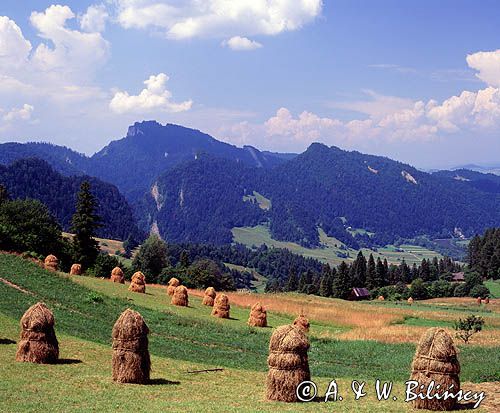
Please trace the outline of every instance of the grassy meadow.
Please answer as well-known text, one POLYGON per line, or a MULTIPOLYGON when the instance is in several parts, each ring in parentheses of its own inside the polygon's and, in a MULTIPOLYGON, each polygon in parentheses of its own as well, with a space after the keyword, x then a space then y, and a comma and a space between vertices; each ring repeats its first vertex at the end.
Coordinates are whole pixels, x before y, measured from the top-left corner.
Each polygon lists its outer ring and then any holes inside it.
MULTIPOLYGON (((319 229, 319 235, 322 248, 307 248, 292 242, 279 241, 272 239, 269 229, 266 225, 259 225, 254 227, 236 227, 232 229, 233 237, 234 242, 240 243, 249 247, 258 246, 265 244, 271 247, 288 249, 294 253, 313 258, 332 265, 338 265, 343 261, 351 261, 355 259, 359 250, 345 247, 343 243, 336 238, 327 236, 323 230, 319 229), (340 254, 348 254, 348 258, 342 258, 340 254)), ((413 263, 420 264, 423 259, 431 259, 435 257, 441 258, 442 256, 437 252, 415 245, 402 245, 398 247, 388 245, 375 251, 363 248, 362 251, 366 258, 372 253, 375 259, 379 256, 383 261, 384 257, 389 263, 400 264, 403 259, 411 266, 413 263)), ((352 233, 359 232, 363 232, 363 230, 351 230, 352 233)))
MULTIPOLYGON (((409 306, 378 302, 356 303, 297 294, 256 294, 230 293, 231 319, 223 320, 210 317, 210 308, 201 304, 201 291, 190 290, 190 307, 172 307, 164 287, 148 285, 145 295, 129 292, 126 285, 115 284, 104 279, 49 273, 33 263, 12 255, 0 254, 0 367, 2 374, 0 385, 0 412, 60 411, 136 411, 140 412, 173 411, 204 411, 265 412, 280 411, 403 412, 412 410, 402 399, 416 342, 422 331, 431 326, 449 327, 453 320, 474 310, 485 318, 487 328, 472 339, 468 346, 460 345, 461 377, 464 388, 484 390, 493 394, 500 381, 500 303, 495 299, 487 306, 479 307, 471 301, 430 300, 409 306), (319 395, 324 394, 329 380, 336 379, 344 400, 339 402, 288 405, 264 400, 267 348, 273 327, 288 323, 302 310, 311 320, 309 361, 313 380, 319 385, 319 395), (141 312, 150 329, 150 351, 152 355, 152 384, 145 386, 116 384, 111 381, 111 329, 119 314, 129 307, 141 312), (54 313, 63 362, 56 365, 36 365, 15 362, 14 358, 19 332, 18 321, 26 309, 37 301, 44 301, 54 313), (269 328, 251 328, 246 325, 250 305, 260 300, 268 309, 269 328), (394 382, 395 401, 378 402, 374 397, 373 386, 375 379, 394 382), (352 380, 367 380, 368 396, 355 402, 349 386, 352 380), (190 371, 222 367, 222 372, 188 373, 190 371)), ((492 397, 483 402, 482 411, 494 411, 498 399, 492 397)))

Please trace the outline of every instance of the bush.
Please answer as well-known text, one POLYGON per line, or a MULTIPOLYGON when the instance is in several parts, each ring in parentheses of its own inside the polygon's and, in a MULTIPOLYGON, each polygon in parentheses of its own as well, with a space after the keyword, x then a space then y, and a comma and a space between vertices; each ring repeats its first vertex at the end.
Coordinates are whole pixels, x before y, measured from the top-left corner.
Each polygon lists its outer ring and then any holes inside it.
POLYGON ((454 285, 444 280, 433 281, 428 287, 428 290, 430 297, 435 298, 444 297, 448 297, 453 296, 454 290, 454 285))
POLYGON ((115 267, 122 267, 121 263, 116 257, 106 254, 101 253, 97 257, 95 263, 90 272, 90 274, 96 277, 110 278, 111 272, 115 267))
POLYGON ((457 332, 456 337, 462 339, 466 345, 468 343, 473 334, 480 332, 485 322, 483 318, 479 316, 471 315, 464 319, 460 319, 454 323, 454 327, 457 332))
POLYGON ((464 297, 468 296, 469 292, 469 289, 465 283, 461 283, 463 284, 458 284, 455 288, 453 294, 456 297, 464 297))
POLYGON ((414 299, 420 300, 429 298, 429 294, 427 288, 425 284, 421 278, 417 278, 412 282, 409 293, 410 293, 410 296, 414 299))
POLYGON ((135 255, 132 266, 135 271, 142 271, 146 276, 147 283, 158 282, 158 277, 164 268, 168 265, 167 252, 167 244, 156 235, 152 234, 141 246, 137 254, 135 255))
POLYGON ((480 297, 484 299, 485 298, 490 296, 490 292, 488 288, 485 285, 481 284, 482 285, 477 285, 473 287, 470 291, 469 295, 472 297, 480 297))

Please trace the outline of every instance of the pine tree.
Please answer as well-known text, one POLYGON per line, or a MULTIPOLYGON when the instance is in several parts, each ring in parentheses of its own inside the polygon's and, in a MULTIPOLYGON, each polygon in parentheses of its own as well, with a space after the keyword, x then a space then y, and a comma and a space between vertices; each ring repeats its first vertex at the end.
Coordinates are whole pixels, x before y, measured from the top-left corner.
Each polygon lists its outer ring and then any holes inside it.
POLYGON ((332 291, 334 297, 345 299, 349 297, 352 288, 351 281, 349 275, 349 268, 345 262, 343 261, 338 268, 337 274, 333 281, 332 291))
POLYGON ((376 267, 374 258, 372 254, 370 254, 367 266, 366 283, 366 287, 370 290, 377 288, 376 283, 376 267))
POLYGON ((98 241, 94 238, 97 230, 101 225, 101 218, 96 214, 97 206, 97 201, 90 189, 90 184, 87 180, 81 183, 76 205, 76 211, 73 216, 71 229, 74 233, 73 242, 74 260, 82 265, 85 270, 92 267, 99 253, 99 248, 98 241))
POLYGON ((285 286, 285 291, 290 292, 297 291, 298 287, 298 282, 296 273, 294 269, 292 268, 289 275, 287 282, 285 286))
POLYGON ((385 267, 383 263, 380 258, 381 257, 377 257, 375 277, 374 288, 379 288, 383 286, 384 285, 384 281, 386 278, 386 274, 385 267))
POLYGON ((353 264, 354 270, 354 274, 353 283, 355 287, 365 287, 366 281, 367 263, 362 251, 359 251, 356 259, 353 264))
POLYGON ((183 250, 180 255, 179 261, 180 267, 184 269, 188 268, 190 264, 190 260, 188 251, 184 250, 183 250))
POLYGON ((419 278, 420 278, 424 281, 430 281, 431 279, 431 273, 429 261, 425 259, 423 259, 420 266, 419 273, 419 278))
POLYGON ((331 271, 329 266, 328 265, 323 267, 323 269, 320 281, 319 291, 319 295, 323 296, 324 297, 330 297, 332 294, 331 275, 331 271))

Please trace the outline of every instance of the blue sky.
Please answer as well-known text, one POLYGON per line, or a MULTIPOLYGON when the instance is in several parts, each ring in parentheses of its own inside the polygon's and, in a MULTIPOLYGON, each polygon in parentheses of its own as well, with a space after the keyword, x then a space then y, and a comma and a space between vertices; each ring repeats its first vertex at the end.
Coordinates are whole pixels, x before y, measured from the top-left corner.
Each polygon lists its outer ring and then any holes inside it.
POLYGON ((467 163, 500 164, 500 4, 496 1, 419 1, 221 0, 127 0, 54 2, 2 0, 0 11, 0 55, 0 142, 42 140, 65 145, 89 154, 125 134, 129 124, 145 119, 182 124, 204 130, 217 138, 239 145, 249 144, 265 150, 302 152, 314 140, 348 149, 384 155, 425 168, 445 167, 467 163))

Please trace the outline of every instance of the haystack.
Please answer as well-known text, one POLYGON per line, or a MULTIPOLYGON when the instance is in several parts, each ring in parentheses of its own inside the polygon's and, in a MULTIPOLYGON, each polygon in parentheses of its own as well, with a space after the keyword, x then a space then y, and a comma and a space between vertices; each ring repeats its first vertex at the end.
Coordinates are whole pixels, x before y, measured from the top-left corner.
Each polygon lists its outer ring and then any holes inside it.
POLYGON ((266 309, 262 306, 260 302, 258 302, 252 306, 248 322, 248 325, 258 327, 267 327, 267 313, 266 309))
POLYGON ((138 271, 133 274, 129 288, 130 291, 141 293, 145 293, 146 285, 145 280, 145 276, 142 272, 138 271))
POLYGON ((411 297, 409 297, 407 301, 409 305, 412 305, 414 301, 415 300, 411 297))
POLYGON ((482 299, 481 301, 481 297, 477 297, 476 301, 478 305, 481 305, 482 299))
POLYGON ((214 288, 212 287, 208 287, 205 291, 202 304, 208 306, 212 306, 212 308, 214 304, 214 300, 216 296, 216 292, 214 288))
POLYGON ((310 327, 310 324, 308 319, 302 314, 301 314, 294 320, 293 325, 302 329, 306 332, 308 332, 310 327))
POLYGON ((221 294, 217 294, 214 303, 213 309, 210 315, 220 318, 224 318, 228 319, 230 316, 230 307, 229 300, 228 296, 222 293, 221 294))
POLYGON ((150 377, 150 357, 148 349, 148 336, 149 330, 142 316, 138 312, 128 309, 123 312, 115 323, 112 332, 112 337, 113 341, 112 346, 113 351, 112 360, 112 377, 114 381, 121 383, 129 383, 144 384, 148 382, 150 377))
POLYGON ((28 309, 24 314, 20 321, 21 329, 21 334, 16 355, 16 361, 19 361, 45 364, 57 362, 59 355, 59 348, 54 329, 54 318, 53 314, 44 303, 39 302, 28 309))
POLYGON ((379 301, 384 301, 385 300, 384 296, 380 295, 378 298, 379 301))
POLYGON ((490 300, 489 297, 486 297, 484 301, 485 304, 489 304, 490 300))
POLYGON ((124 274, 122 269, 119 267, 114 267, 111 273, 110 280, 113 282, 124 284, 125 282, 124 274))
POLYGON ((45 259, 44 264, 45 269, 53 271, 57 271, 58 269, 58 261, 57 257, 51 254, 52 255, 48 255, 45 259))
POLYGON ((184 286, 177 286, 174 291, 174 293, 171 300, 171 304, 179 306, 188 306, 188 291, 186 287, 184 286))
POLYGON ((167 293, 169 296, 173 296, 176 288, 179 286, 180 286, 180 281, 176 278, 174 277, 169 280, 167 289, 167 293))
MULTIPOLYGON (((417 380, 420 385, 424 385, 424 389, 418 391, 425 394, 427 391, 427 387, 431 381, 435 382, 434 390, 439 383, 440 389, 436 392, 441 393, 449 388, 453 384, 452 392, 455 393, 460 390, 460 382, 459 378, 460 366, 457 356, 457 351, 450 335, 443 328, 431 328, 423 334, 417 347, 415 357, 413 358, 411 380, 417 380)), ((418 398, 412 402, 414 407, 418 409, 439 410, 454 410, 456 401, 453 397, 446 400, 428 399, 422 400, 418 398)), ((435 389, 432 394, 436 393, 435 389)))
POLYGON ((310 346, 309 341, 303 329, 290 325, 286 325, 277 328, 273 333, 270 340, 268 361, 269 371, 267 376, 266 391, 266 399, 271 400, 289 402, 297 402, 296 389, 299 384, 303 381, 310 380, 310 373, 307 353, 310 346))
POLYGON ((70 275, 81 275, 82 273, 82 266, 79 264, 73 264, 71 267, 70 271, 70 275))

